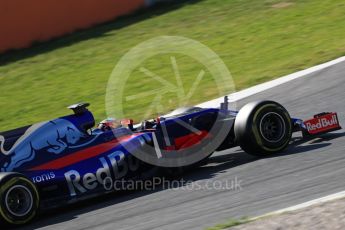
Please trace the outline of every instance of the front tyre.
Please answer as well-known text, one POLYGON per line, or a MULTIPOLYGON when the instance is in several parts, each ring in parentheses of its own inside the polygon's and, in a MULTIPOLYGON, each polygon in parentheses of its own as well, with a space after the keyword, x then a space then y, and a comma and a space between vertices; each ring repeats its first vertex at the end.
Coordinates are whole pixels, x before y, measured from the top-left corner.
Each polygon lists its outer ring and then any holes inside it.
POLYGON ((31 221, 35 216, 39 207, 39 195, 35 185, 28 179, 22 175, 18 173, 1 173, 0 178, 0 217, 2 222, 9 225, 20 225, 25 224, 31 221))
POLYGON ((278 103, 273 101, 260 101, 249 103, 242 108, 237 115, 235 121, 234 129, 236 141, 243 150, 251 155, 266 156, 274 154, 282 151, 286 148, 290 141, 292 133, 292 124, 290 116, 286 109, 278 103))

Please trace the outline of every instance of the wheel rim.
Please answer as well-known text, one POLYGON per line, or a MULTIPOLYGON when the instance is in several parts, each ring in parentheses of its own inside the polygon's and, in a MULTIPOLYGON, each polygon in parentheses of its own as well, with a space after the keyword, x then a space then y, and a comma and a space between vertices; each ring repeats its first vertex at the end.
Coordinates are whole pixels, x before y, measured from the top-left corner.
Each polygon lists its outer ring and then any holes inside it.
POLYGON ((6 207, 8 211, 8 212, 17 217, 22 217, 26 215, 31 211, 33 204, 33 199, 32 195, 30 191, 27 187, 20 185, 15 185, 8 190, 6 194, 5 201, 6 207))
POLYGON ((282 140, 286 131, 286 127, 285 122, 282 116, 277 113, 273 112, 269 112, 262 117, 260 121, 260 131, 261 135, 265 140, 269 142, 274 143, 278 142, 282 140))

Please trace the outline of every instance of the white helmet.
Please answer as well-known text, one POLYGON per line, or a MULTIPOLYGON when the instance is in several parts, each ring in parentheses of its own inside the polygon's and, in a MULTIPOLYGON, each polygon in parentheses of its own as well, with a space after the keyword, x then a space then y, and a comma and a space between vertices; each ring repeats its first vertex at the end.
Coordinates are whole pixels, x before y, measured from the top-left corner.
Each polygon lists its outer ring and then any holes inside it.
POLYGON ((99 123, 98 128, 102 130, 103 131, 109 130, 121 127, 121 123, 114 118, 108 118, 104 120, 99 123))

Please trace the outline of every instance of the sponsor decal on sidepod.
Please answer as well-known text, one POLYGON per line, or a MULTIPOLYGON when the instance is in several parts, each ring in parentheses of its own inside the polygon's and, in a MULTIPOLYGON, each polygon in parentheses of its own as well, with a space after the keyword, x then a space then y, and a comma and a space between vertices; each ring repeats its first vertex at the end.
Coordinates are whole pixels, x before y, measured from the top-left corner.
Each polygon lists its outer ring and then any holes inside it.
POLYGON ((71 197, 72 196, 76 196, 78 192, 81 193, 85 193, 98 187, 98 185, 104 185, 106 178, 113 178, 116 180, 122 178, 130 171, 136 171, 139 167, 139 162, 135 157, 129 156, 126 161, 125 155, 122 151, 117 151, 106 156, 98 159, 102 165, 95 173, 90 172, 83 175, 76 170, 71 170, 65 173, 64 175, 67 182, 71 197), (110 176, 113 172, 114 177, 110 176), (107 159, 109 160, 110 164, 108 163, 107 159))

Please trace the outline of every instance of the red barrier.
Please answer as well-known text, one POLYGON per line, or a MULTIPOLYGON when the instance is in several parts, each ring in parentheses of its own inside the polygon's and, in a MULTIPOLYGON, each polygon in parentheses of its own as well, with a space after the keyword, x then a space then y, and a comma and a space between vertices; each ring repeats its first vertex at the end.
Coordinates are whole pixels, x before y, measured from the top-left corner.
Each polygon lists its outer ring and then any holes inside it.
POLYGON ((145 0, 0 0, 0 52, 12 49, 24 48, 30 46, 33 42, 40 41, 46 41, 52 38, 73 32, 78 29, 87 28, 94 25, 111 20, 117 17, 131 13, 145 5, 145 0))

